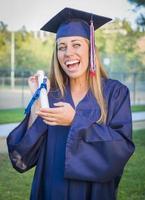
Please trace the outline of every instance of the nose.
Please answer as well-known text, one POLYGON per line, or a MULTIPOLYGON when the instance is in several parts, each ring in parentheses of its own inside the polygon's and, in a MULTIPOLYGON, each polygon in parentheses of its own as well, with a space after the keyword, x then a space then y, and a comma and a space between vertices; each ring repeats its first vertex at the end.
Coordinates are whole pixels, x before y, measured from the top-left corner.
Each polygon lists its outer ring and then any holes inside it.
POLYGON ((65 53, 66 56, 70 56, 74 54, 74 50, 72 46, 67 46, 65 53))

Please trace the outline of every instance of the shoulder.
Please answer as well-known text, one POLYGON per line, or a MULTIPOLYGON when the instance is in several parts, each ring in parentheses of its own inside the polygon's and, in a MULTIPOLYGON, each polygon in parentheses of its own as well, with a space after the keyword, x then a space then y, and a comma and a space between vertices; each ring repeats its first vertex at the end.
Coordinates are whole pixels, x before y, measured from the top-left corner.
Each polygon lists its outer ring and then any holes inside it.
POLYGON ((103 87, 104 95, 107 96, 114 96, 112 97, 116 98, 121 95, 122 96, 127 95, 125 94, 129 93, 129 91, 128 87, 119 81, 114 79, 104 79, 103 82, 103 87))
POLYGON ((114 79, 109 79, 111 78, 107 79, 103 79, 103 86, 106 88, 115 88, 113 89, 118 88, 123 88, 121 87, 126 88, 128 87, 119 81, 114 79))

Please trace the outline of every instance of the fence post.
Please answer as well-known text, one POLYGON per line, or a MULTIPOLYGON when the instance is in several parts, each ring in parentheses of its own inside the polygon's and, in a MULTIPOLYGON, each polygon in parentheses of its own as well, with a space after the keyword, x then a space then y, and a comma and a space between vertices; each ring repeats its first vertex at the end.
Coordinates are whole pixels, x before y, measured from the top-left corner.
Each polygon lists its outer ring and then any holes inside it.
POLYGON ((14 31, 12 32, 11 33, 11 88, 13 89, 15 86, 15 35, 14 31))
POLYGON ((21 103, 23 109, 24 107, 24 72, 21 72, 22 82, 22 90, 21 103))
POLYGON ((4 89, 5 83, 5 77, 2 77, 2 86, 4 89))
POLYGON ((137 73, 135 71, 133 74, 133 103, 135 106, 136 102, 136 77, 137 73))

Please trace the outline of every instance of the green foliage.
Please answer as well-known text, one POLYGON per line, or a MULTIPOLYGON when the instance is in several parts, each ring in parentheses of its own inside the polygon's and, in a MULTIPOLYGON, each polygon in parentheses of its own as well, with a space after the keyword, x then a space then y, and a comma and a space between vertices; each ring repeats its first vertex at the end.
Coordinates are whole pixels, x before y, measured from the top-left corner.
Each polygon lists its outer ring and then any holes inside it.
POLYGON ((10 60, 10 34, 7 29, 7 25, 0 21, 0 67, 4 68, 8 66, 9 66, 10 60))
POLYGON ((97 30, 95 35, 96 45, 97 47, 101 53, 105 53, 106 45, 106 41, 105 36, 106 35, 102 34, 102 30, 100 29, 98 29, 98 32, 97 30))
POLYGON ((19 35, 17 42, 17 45, 21 47, 16 49, 16 68, 18 69, 22 67, 23 67, 26 69, 32 70, 43 69, 46 71, 48 71, 48 66, 49 68, 50 64, 52 53, 52 43, 48 40, 44 42, 37 38, 34 38, 33 35, 27 35, 27 39, 24 40, 22 36, 19 35))
MULTIPOLYGON (((52 41, 52 36, 45 38, 45 42, 39 38, 35 38, 33 33, 29 32, 26 31, 24 27, 22 29, 16 32, 15 33, 15 68, 19 71, 23 71, 27 70, 31 71, 35 71, 38 69, 43 69, 48 72, 50 66, 52 54, 52 50, 54 45, 52 41)), ((0 27, 0 69, 10 68, 11 62, 11 33, 7 30, 7 26, 1 22, 0 27)))
MULTIPOLYGON (((124 20, 115 19, 112 23, 110 23, 104 27, 97 30, 95 35, 96 39, 96 44, 99 50, 102 60, 106 58, 110 59, 110 64, 105 66, 109 72, 140 72, 145 70, 145 65, 144 52, 140 53, 140 51, 137 45, 140 38, 143 37, 143 33, 138 29, 134 31, 128 21, 124 20)), ((29 71, 34 73, 38 69, 42 69, 48 72, 50 68, 53 49, 54 49, 54 35, 50 34, 46 37, 42 39, 39 37, 35 37, 34 33, 26 31, 26 27, 21 27, 23 28, 15 33, 15 69, 17 70, 16 74, 21 76, 22 72, 29 71)), ((2 77, 2 71, 7 70, 10 76, 11 54, 11 33, 7 29, 7 25, 0 21, 0 73, 2 77)))
POLYGON ((7 44, 8 46, 10 42, 10 34, 8 30, 7 29, 7 25, 5 24, 1 21, 0 22, 0 46, 1 52, 3 49, 3 51, 7 48, 7 44))
MULTIPOLYGON (((103 29, 102 30, 104 37, 106 42, 105 43, 104 57, 108 57, 110 59, 109 72, 139 72, 145 69, 145 66, 143 62, 143 56, 141 55, 139 50, 137 46, 137 41, 144 35, 138 30, 134 31, 128 21, 124 20, 120 21, 121 20, 117 19, 116 20, 107 26, 107 28, 103 29)), ((106 68, 108 67, 107 65, 106 68)))
POLYGON ((145 8, 145 0, 128 0, 128 1, 136 6, 137 7, 133 10, 135 11, 139 13, 139 14, 136 21, 138 25, 140 25, 143 29, 144 31, 145 29, 145 16, 144 12, 145 10, 141 9, 144 8, 145 8))
POLYGON ((127 0, 131 3, 134 3, 138 5, 136 6, 145 6, 145 0, 127 0))

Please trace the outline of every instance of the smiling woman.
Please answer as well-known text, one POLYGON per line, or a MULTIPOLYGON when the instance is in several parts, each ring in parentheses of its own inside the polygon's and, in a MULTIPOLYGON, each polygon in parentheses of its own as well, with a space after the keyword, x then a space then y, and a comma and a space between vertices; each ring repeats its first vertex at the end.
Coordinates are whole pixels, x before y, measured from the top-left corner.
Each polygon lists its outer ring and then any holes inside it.
MULTIPOLYGON (((56 33, 56 45, 52 60, 50 79, 50 86, 48 94, 50 108, 41 108, 38 100, 32 107, 31 111, 25 118, 18 127, 13 130, 8 136, 7 141, 10 158, 14 168, 20 172, 24 172, 36 165, 36 169, 32 185, 31 200, 115 200, 117 197, 117 191, 124 167, 130 157, 134 151, 134 145, 132 141, 132 125, 129 92, 128 88, 118 81, 109 79, 99 60, 97 49, 95 47, 94 30, 111 20, 108 18, 69 8, 65 8, 50 20, 42 29, 43 30, 56 33)), ((30 88, 33 93, 38 87, 38 76, 31 76, 29 79, 30 88)))
POLYGON ((84 76, 86 77, 87 70, 89 62, 88 57, 89 59, 89 48, 88 41, 85 39, 81 37, 73 36, 74 37, 69 37, 59 38, 57 42, 58 49, 57 52, 58 62, 59 60, 60 65, 66 74, 69 76, 70 80, 72 80, 72 78, 80 78, 84 76))
POLYGON ((77 78, 82 79, 83 77, 83 80, 81 81, 84 81, 84 76, 86 81, 88 63, 89 65, 89 46, 88 42, 85 38, 74 36, 73 37, 69 37, 59 38, 57 42, 58 49, 57 52, 57 57, 60 65, 64 71, 68 76, 70 79, 70 81, 73 81, 74 77, 75 79, 77 78))
POLYGON ((97 65, 97 69, 93 70, 95 71, 95 75, 93 78, 90 76, 91 70, 89 66, 91 61, 89 59, 90 40, 79 36, 75 36, 71 37, 63 37, 59 38, 56 42, 56 51, 54 51, 54 52, 51 69, 51 73, 50 77, 51 87, 56 89, 59 86, 62 96, 64 95, 65 86, 69 83, 70 83, 71 91, 75 105, 77 105, 79 101, 83 98, 90 87, 99 105, 101 113, 100 117, 98 121, 105 121, 107 116, 104 97, 103 96, 102 86, 101 81, 101 77, 107 78, 107 75, 102 65, 101 65, 96 46, 95 49, 96 49, 95 56, 95 65, 97 65), (76 91, 74 94, 74 86, 76 91))

